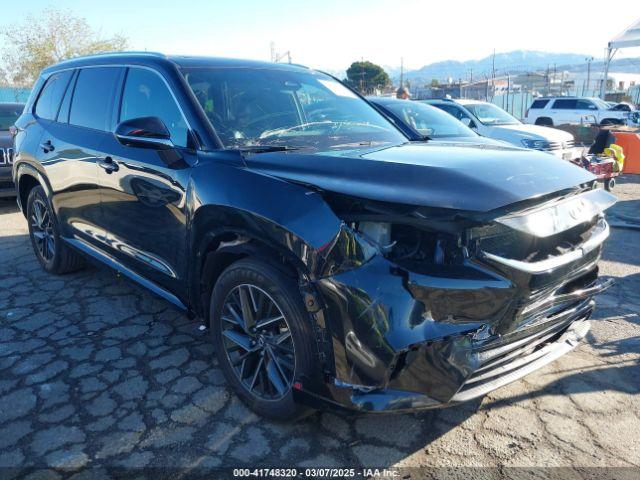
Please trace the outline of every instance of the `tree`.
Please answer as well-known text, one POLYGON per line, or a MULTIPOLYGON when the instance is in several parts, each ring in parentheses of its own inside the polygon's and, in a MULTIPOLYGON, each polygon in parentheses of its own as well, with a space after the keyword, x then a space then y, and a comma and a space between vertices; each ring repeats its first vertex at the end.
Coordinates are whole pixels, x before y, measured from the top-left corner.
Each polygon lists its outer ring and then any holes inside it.
POLYGON ((439 85, 439 81, 436 79, 432 79, 430 85, 432 87, 438 87, 439 85))
POLYGON ((103 37, 100 33, 92 29, 84 18, 75 16, 70 12, 47 8, 37 18, 31 14, 20 24, 16 24, 0 29, 0 35, 2 47, 1 54, 3 65, 2 74, 6 82, 12 85, 29 86, 33 84, 42 69, 59 61, 77 56, 126 49, 128 41, 124 36, 118 35, 108 38, 103 37))
POLYGON ((362 61, 360 62, 353 62, 346 72, 347 76, 346 82, 364 94, 372 93, 377 88, 383 88, 391 83, 388 75, 383 68, 368 61, 362 61))

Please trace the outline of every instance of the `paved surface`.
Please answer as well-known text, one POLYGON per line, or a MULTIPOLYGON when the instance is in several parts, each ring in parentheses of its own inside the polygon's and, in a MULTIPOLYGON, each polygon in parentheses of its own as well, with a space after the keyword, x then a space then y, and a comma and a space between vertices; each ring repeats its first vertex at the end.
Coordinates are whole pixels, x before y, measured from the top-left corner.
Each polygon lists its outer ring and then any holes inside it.
MULTIPOLYGON (((588 342, 553 364, 470 405, 410 415, 346 417, 319 413, 296 425, 282 425, 257 418, 228 393, 206 338, 196 324, 139 288, 107 271, 93 268, 65 277, 51 277, 40 270, 27 239, 25 220, 9 202, 0 203, 0 467, 26 467, 49 468, 36 478, 56 478, 55 470, 67 476, 84 468, 159 467, 163 469, 250 465, 373 466, 640 466, 640 317, 640 231, 615 228, 601 264, 602 275, 618 278, 618 285, 601 297, 588 342)), ((636 177, 617 187, 626 202, 640 203, 640 179, 636 177)), ((0 477, 19 472, 0 468, 0 477)))

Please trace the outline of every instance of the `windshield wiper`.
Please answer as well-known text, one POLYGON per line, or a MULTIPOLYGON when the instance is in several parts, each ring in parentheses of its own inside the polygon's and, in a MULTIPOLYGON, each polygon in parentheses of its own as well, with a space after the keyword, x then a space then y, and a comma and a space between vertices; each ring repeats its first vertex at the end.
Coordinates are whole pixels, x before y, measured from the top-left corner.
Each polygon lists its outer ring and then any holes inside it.
POLYGON ((296 147, 284 145, 253 145, 249 146, 242 146, 231 148, 231 150, 237 150, 241 152, 248 153, 264 153, 273 152, 292 151, 299 150, 301 147, 296 147))

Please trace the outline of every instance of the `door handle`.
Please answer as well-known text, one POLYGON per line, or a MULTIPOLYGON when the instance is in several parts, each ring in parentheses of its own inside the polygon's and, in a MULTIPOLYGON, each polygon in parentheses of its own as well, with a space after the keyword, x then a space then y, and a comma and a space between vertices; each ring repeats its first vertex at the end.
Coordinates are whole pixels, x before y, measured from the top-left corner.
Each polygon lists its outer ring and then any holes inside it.
POLYGON ((119 170, 119 166, 117 162, 112 159, 112 157, 108 156, 103 159, 98 159, 98 163, 97 161, 98 166, 102 168, 107 174, 111 174, 111 173, 119 170))
POLYGON ((47 141, 40 144, 40 148, 42 148, 45 154, 55 150, 55 148, 52 143, 51 140, 47 140, 47 141))

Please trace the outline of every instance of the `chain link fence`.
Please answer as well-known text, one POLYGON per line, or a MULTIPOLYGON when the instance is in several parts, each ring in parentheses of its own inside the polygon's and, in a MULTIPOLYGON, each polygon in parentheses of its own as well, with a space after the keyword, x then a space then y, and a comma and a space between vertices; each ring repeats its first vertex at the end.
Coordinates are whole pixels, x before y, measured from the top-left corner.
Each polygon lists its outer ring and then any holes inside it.
POLYGON ((6 86, 0 86, 0 103, 9 103, 13 102, 24 103, 28 98, 30 92, 29 88, 10 87, 6 86))

